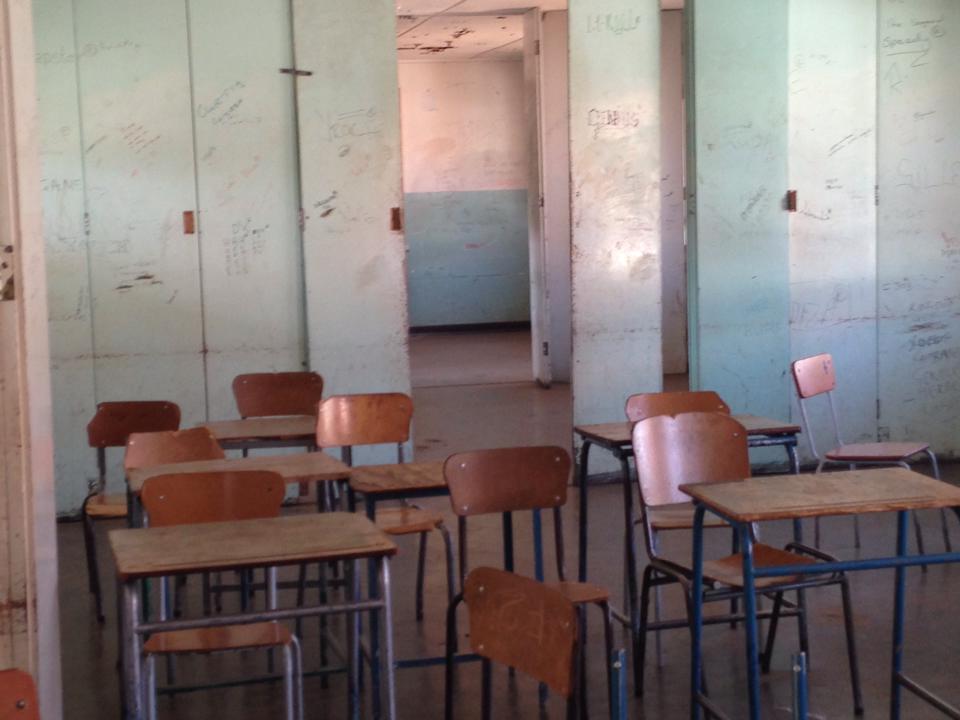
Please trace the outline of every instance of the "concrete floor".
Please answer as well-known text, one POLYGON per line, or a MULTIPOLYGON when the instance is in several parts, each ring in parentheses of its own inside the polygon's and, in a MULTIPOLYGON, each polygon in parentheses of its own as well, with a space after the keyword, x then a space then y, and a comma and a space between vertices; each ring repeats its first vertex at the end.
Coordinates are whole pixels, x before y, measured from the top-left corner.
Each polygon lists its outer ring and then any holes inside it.
POLYGON ((504 330, 500 331, 460 332, 433 332, 412 334, 409 342, 412 384, 414 388, 504 383, 529 382, 533 380, 531 349, 531 334, 529 330, 504 330))
MULTIPOLYGON (((522 444, 569 444, 570 394, 566 385, 544 390, 526 382, 489 385, 425 387, 415 390, 417 459, 439 459, 457 450, 522 444)), ((109 601, 107 623, 97 625, 86 588, 82 534, 79 523, 63 523, 59 529, 65 713, 68 720, 118 717, 115 613, 109 601)), ((960 567, 933 567, 925 575, 918 569, 909 570, 907 670, 934 690, 960 703, 955 671, 960 633, 955 599, 960 593, 960 567)), ((852 578, 858 645, 867 718, 887 717, 893 571, 861 572, 852 578)), ((809 593, 811 644, 810 717, 853 718, 838 591, 830 588, 809 593)), ((394 560, 396 637, 398 657, 442 653, 444 626, 444 578, 440 543, 435 536, 429 545, 426 616, 419 625, 413 618, 415 543, 401 537, 401 554, 394 560)), ((657 669, 651 650, 646 671, 646 697, 631 701, 630 718, 688 718, 688 634, 674 630, 663 635, 663 666, 657 669)), ((195 692, 160 700, 160 718, 282 718, 282 698, 278 684, 195 692)), ((609 587, 617 599, 622 596, 622 504, 619 486, 598 486, 591 489, 590 580, 609 587)), ((705 663, 712 696, 736 718, 746 714, 742 632, 715 625, 705 632, 705 663)), ((397 675, 400 718, 439 717, 443 709, 443 669, 401 669, 397 675)), ((178 682, 216 681, 264 673, 265 661, 261 653, 234 654, 184 659, 178 663, 178 682)), ((765 718, 788 718, 791 687, 789 657, 796 647, 795 622, 783 622, 771 673, 762 681, 765 718)), ((498 670, 494 675, 495 718, 540 718, 534 683, 498 670)), ((336 675, 325 690, 317 677, 306 681, 307 718, 345 718, 345 681, 336 675)), ((591 716, 602 719, 606 712, 601 626, 596 612, 589 613, 589 684, 591 716)), ((470 522, 470 559, 473 566, 500 563, 499 518, 470 522)), ((864 517, 862 556, 892 553, 894 516, 864 517)), ((479 717, 479 666, 460 666, 456 699, 459 718, 479 717)), ((850 519, 831 519, 824 522, 824 548, 845 558, 855 557, 850 519)), ((576 567, 576 490, 571 490, 564 514, 568 570, 576 567)), ((517 524, 518 571, 532 575, 529 517, 518 515, 517 524)), ((318 626, 307 623, 303 639, 307 671, 318 667, 318 626)), ((106 599, 114 597, 105 532, 117 523, 98 524, 106 599)), ((664 553, 686 561, 691 554, 685 533, 664 536, 664 553)), ((922 513, 929 550, 942 549, 936 513, 922 513)), ((924 719, 942 716, 906 695, 903 717, 924 719)), ((788 541, 789 525, 776 522, 763 528, 764 541, 777 545, 788 541)), ((664 616, 681 616, 683 603, 674 589, 665 591, 664 616)), ((445 498, 436 498, 421 503, 444 511, 452 528, 456 524, 445 498)), ((543 717, 563 718, 564 703, 552 697, 543 717)), ((713 553, 722 554, 729 546, 728 533, 714 532, 713 553)), ((197 581, 191 581, 187 613, 198 613, 197 581)), ((946 478, 960 481, 960 465, 946 466, 946 478)), ((960 547, 960 526, 951 518, 954 542, 960 547)), ((617 644, 627 646, 627 637, 618 631, 617 644)), ((555 566, 548 542, 548 572, 555 566)))

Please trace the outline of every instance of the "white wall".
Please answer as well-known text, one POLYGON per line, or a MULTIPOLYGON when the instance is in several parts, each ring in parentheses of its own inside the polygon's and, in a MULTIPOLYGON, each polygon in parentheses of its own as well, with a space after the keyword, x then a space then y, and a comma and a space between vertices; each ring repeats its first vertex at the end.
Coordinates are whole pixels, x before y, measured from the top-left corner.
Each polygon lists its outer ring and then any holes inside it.
POLYGON ((525 189, 527 185, 527 144, 524 132, 522 62, 452 62, 400 63, 399 68, 403 161, 404 192, 411 193, 525 189))

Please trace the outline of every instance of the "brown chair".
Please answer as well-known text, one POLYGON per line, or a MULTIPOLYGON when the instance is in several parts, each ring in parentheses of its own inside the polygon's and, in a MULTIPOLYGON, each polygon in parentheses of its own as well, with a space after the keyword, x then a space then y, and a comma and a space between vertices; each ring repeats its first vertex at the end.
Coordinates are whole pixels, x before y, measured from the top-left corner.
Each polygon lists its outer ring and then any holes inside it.
MULTIPOLYGON (((715 391, 673 391, 667 392, 634 394, 627 398, 625 413, 628 420, 634 423, 659 415, 675 415, 688 412, 717 412, 729 415, 731 410, 715 391)), ((659 532, 664 531, 691 530, 693 526, 694 507, 690 501, 656 507, 645 508, 645 531, 649 533, 648 539, 655 551, 659 551, 659 532)), ((654 606, 655 620, 660 622, 662 601, 660 587, 656 587, 654 594, 654 606)), ((705 527, 712 528, 728 527, 727 523, 711 514, 705 520, 705 527)), ((662 655, 661 634, 659 630, 655 632, 655 649, 658 667, 662 665, 662 655)), ((736 612, 736 600, 731 605, 731 612, 736 612)))
MULTIPOLYGON (((635 689, 639 696, 643 691, 643 671, 647 632, 657 628, 689 626, 693 572, 688 565, 662 557, 651 541, 652 534, 647 519, 649 509, 684 502, 688 497, 679 488, 680 484, 742 481, 750 476, 747 433, 739 422, 726 414, 697 412, 668 416, 656 416, 637 423, 633 431, 633 444, 649 561, 643 575, 640 605, 640 622, 634 637, 635 689), (649 589, 666 584, 680 584, 688 607, 686 622, 648 623, 649 589)), ((769 670, 778 621, 781 615, 796 615, 799 623, 800 650, 809 656, 805 609, 801 595, 795 605, 782 597, 785 591, 840 585, 855 712, 861 714, 862 706, 851 606, 847 578, 843 573, 825 573, 821 575, 762 579, 757 582, 758 591, 773 597, 773 610, 759 615, 770 618, 766 646, 761 656, 764 672, 769 670)), ((728 600, 742 595, 741 554, 734 553, 721 558, 704 562, 705 602, 728 600)), ((758 543, 754 545, 755 564, 757 568, 836 561, 834 557, 793 541, 782 550, 758 543)), ((709 624, 730 622, 732 616, 712 616, 704 620, 709 624)))
MULTIPOLYGON (((928 444, 923 442, 873 442, 848 444, 843 441, 837 412, 833 397, 836 386, 836 376, 832 355, 821 354, 794 361, 791 367, 799 402, 804 430, 812 453, 818 462, 816 472, 820 473, 826 464, 841 464, 853 468, 859 465, 899 465, 909 469, 909 460, 923 454, 930 460, 933 477, 941 479, 936 457, 928 444), (820 456, 808 418, 806 401, 821 394, 826 396, 830 410, 835 447, 820 456)), ((947 552, 952 551, 945 509, 940 509, 943 538, 947 552)), ((917 543, 920 554, 924 552, 922 531, 915 512, 913 516, 917 543)), ((860 548, 859 519, 854 515, 855 547, 860 548)), ((815 521, 815 546, 820 546, 820 525, 818 517, 815 521)))
MULTIPOLYGON (((593 584, 567 581, 564 564, 562 508, 566 502, 571 466, 570 456, 564 448, 547 446, 494 449, 453 454, 444 462, 444 476, 449 488, 452 509, 458 517, 458 541, 460 556, 460 579, 463 588, 467 564, 467 517, 497 513, 503 516, 505 570, 513 572, 513 541, 512 512, 551 510, 553 518, 557 582, 547 584, 579 607, 592 604, 600 608, 603 618, 606 649, 605 658, 610 659, 612 651, 612 629, 608 590, 593 584)), ((535 574, 542 574, 542 553, 539 533, 534 531, 535 574)), ((586 707, 585 661, 581 657, 580 702, 586 707)), ((448 614, 448 629, 455 626, 456 603, 452 603, 448 614)), ((581 636, 585 631, 586 621, 584 616, 581 622, 581 636)), ((448 635, 448 646, 456 639, 448 635)), ((586 644, 580 642, 581 656, 586 644)))
POLYGON ((126 517, 128 511, 126 494, 107 494, 107 449, 113 447, 124 447, 130 433, 176 430, 180 422, 180 409, 175 403, 163 401, 99 402, 95 414, 87 426, 88 444, 97 451, 98 478, 83 503, 81 513, 83 524, 88 574, 89 588, 95 599, 95 608, 98 621, 104 622, 94 528, 94 521, 100 519, 117 519, 126 517))
MULTIPOLYGON (((222 522, 278 517, 285 493, 285 482, 279 474, 265 471, 168 474, 152 477, 145 482, 141 492, 141 500, 152 527, 165 527, 197 523, 222 522)), ((154 658, 158 656, 170 657, 180 654, 205 654, 227 651, 279 648, 283 650, 285 670, 284 677, 288 720, 299 720, 302 716, 302 673, 299 642, 286 626, 276 622, 259 622, 247 624, 154 633, 145 641, 143 650, 147 665, 148 706, 150 719, 156 719, 156 686, 154 658)), ((268 608, 276 609, 276 571, 268 570, 268 608)), ((160 619, 166 619, 162 602, 160 619)), ((165 586, 168 579, 163 577, 161 584, 165 586)))
MULTIPOLYGON (((491 661, 496 661, 527 674, 568 699, 567 716, 569 720, 579 717, 576 704, 580 695, 577 691, 579 673, 576 666, 580 654, 576 648, 581 641, 579 609, 563 592, 542 583, 499 569, 481 567, 472 571, 466 579, 462 593, 455 602, 463 601, 468 611, 471 649, 482 658, 482 717, 487 720, 491 717, 491 661)), ((454 613, 450 613, 454 628, 448 628, 448 645, 445 692, 445 719, 453 719, 453 648, 449 638, 456 633, 454 613)))
MULTIPOLYGON (((124 469, 128 472, 133 469, 165 464, 196 461, 225 459, 224 452, 211 432, 205 427, 197 427, 184 430, 136 433, 130 435, 127 442, 124 459, 124 469)), ((210 597, 209 576, 205 574, 203 595, 205 613, 210 614, 210 597)), ((174 600, 175 614, 179 615, 182 586, 178 584, 174 600)), ((221 606, 221 590, 219 581, 216 596, 216 604, 218 611, 221 606)), ((245 592, 242 596, 245 607, 247 596, 245 592)))
POLYGON ((15 669, 0 671, 0 720, 40 720, 37 696, 34 681, 28 673, 15 669))
MULTIPOLYGON (((353 466, 352 450, 354 446, 386 444, 397 444, 397 463, 404 463, 404 444, 409 440, 413 409, 411 397, 401 393, 373 393, 335 396, 330 397, 320 403, 317 413, 316 443, 318 448, 340 447, 345 464, 353 466)), ((439 531, 445 545, 447 559, 448 599, 452 599, 454 593, 451 540, 440 513, 406 504, 400 507, 378 510, 376 518, 376 525, 387 534, 395 536, 416 534, 420 536, 417 571, 416 618, 421 621, 423 615, 423 587, 428 533, 435 529, 439 531)))
POLYGON ((236 376, 231 385, 239 413, 244 418, 255 417, 306 415, 315 415, 318 403, 322 400, 323 378, 315 372, 280 372, 243 374, 236 376))

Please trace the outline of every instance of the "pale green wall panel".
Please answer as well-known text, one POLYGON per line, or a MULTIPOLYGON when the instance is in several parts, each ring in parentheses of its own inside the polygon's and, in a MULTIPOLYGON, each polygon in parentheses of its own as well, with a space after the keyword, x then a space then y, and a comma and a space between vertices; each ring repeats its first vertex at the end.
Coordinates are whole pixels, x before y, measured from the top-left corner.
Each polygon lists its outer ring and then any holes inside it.
POLYGON ((692 0, 686 11, 692 14, 693 85, 691 98, 695 135, 689 187, 694 196, 695 232, 691 248, 691 305, 695 305, 690 379, 697 388, 716 390, 734 410, 785 418, 789 411, 789 273, 787 214, 783 205, 787 184, 787 90, 788 0, 692 0))
POLYGON ((86 493, 88 482, 97 476, 94 454, 87 446, 85 426, 95 409, 94 380, 87 245, 84 229, 84 195, 79 113, 77 103, 77 82, 72 0, 37 0, 33 5, 41 147, 43 216, 48 278, 48 304, 50 319, 51 374, 55 443, 55 465, 58 508, 79 508, 86 493))
POLYGON ((390 208, 402 206, 398 90, 395 42, 395 5, 388 0, 361 0, 345 3, 328 0, 294 0, 295 51, 298 68, 314 74, 298 80, 302 196, 306 217, 304 240, 310 365, 325 376, 327 394, 376 391, 410 391, 407 339, 407 305, 404 234, 391 230, 390 208))
MULTIPOLYGON (((790 215, 790 330, 791 360, 827 351, 833 354, 839 376, 838 409, 847 442, 875 440, 877 428, 876 285, 876 209, 873 196, 876 179, 876 0, 844 0, 842 13, 834 0, 804 0, 790 4, 789 187, 799 190, 799 211, 790 215)), ((832 442, 829 411, 825 403, 810 405, 812 426, 822 429, 816 434, 819 449, 832 442)), ((801 440, 801 451, 809 458, 808 445, 801 440)), ((796 406, 793 417, 800 418, 796 406)))
POLYGON ((185 426, 204 420, 205 410, 197 236, 183 234, 181 213, 195 208, 195 199, 185 5, 182 0, 118 3, 107 0, 80 0, 76 5, 77 43, 81 49, 79 65, 80 93, 90 237, 97 400, 169 399, 181 405, 185 426))
MULTIPOLYGON (((578 424, 623 419, 624 403, 630 393, 660 390, 662 382, 660 322, 660 272, 659 3, 655 0, 571 0, 569 10, 570 127, 572 218, 572 289, 574 422, 578 424)), ((601 469, 602 453, 591 464, 591 470, 601 469)))
POLYGON ((405 194, 406 236, 408 246, 410 325, 416 327, 481 323, 530 321, 530 284, 526 190, 487 190, 483 191, 412 193, 405 194))
POLYGON ((189 3, 190 35, 197 157, 197 184, 207 359, 207 386, 210 418, 234 417, 237 413, 231 390, 232 378, 244 372, 300 370, 305 360, 302 275, 293 78, 278 71, 293 66, 289 0, 205 0, 189 3))
POLYGON ((960 441, 960 421, 956 412, 960 402, 960 252, 960 96, 956 72, 960 64, 960 4, 953 0, 881 0, 879 24, 879 219, 878 256, 880 437, 895 439, 921 439, 930 443, 938 453, 956 454, 960 441))

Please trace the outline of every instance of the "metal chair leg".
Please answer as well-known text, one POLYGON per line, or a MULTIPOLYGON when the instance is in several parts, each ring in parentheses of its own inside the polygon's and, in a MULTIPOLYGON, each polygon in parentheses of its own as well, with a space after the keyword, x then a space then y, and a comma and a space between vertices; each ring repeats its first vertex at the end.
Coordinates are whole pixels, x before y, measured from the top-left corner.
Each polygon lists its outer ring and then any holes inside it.
POLYGON ((614 676, 613 659, 613 640, 612 617, 610 607, 608 602, 598 604, 603 614, 604 631, 606 666, 607 670, 608 698, 608 706, 612 717, 616 707, 614 676))
POLYGON ((636 697, 642 697, 644 690, 645 657, 650 587, 653 571, 652 566, 647 566, 644 571, 641 586, 639 613, 639 626, 634 645, 634 693, 636 697))
POLYGON ((424 584, 425 566, 428 532, 420 532, 419 545, 416 575, 415 617, 418 622, 423 620, 424 584))
POLYGON ((85 544, 89 590, 94 595, 96 617, 99 623, 103 623, 105 619, 102 604, 102 592, 99 577, 98 561, 93 521, 86 511, 87 504, 92 496, 85 498, 82 509, 83 530, 85 544))
POLYGON ((782 606, 783 592, 776 592, 767 634, 766 645, 761 656, 761 671, 765 674, 769 673, 778 625, 782 606))
POLYGON ((290 644, 286 644, 282 647, 284 671, 283 679, 285 714, 286 720, 295 720, 294 694, 295 694, 294 686, 292 649, 290 644))
POLYGON ((844 619, 844 626, 846 638, 848 661, 850 672, 855 715, 862 715, 864 711, 860 680, 858 660, 855 637, 852 603, 850 596, 848 579, 845 575, 840 582, 841 595, 844 619))
POLYGON ((491 661, 486 658, 482 658, 481 662, 482 668, 481 693, 481 715, 483 720, 491 720, 491 709, 492 682, 491 661))

